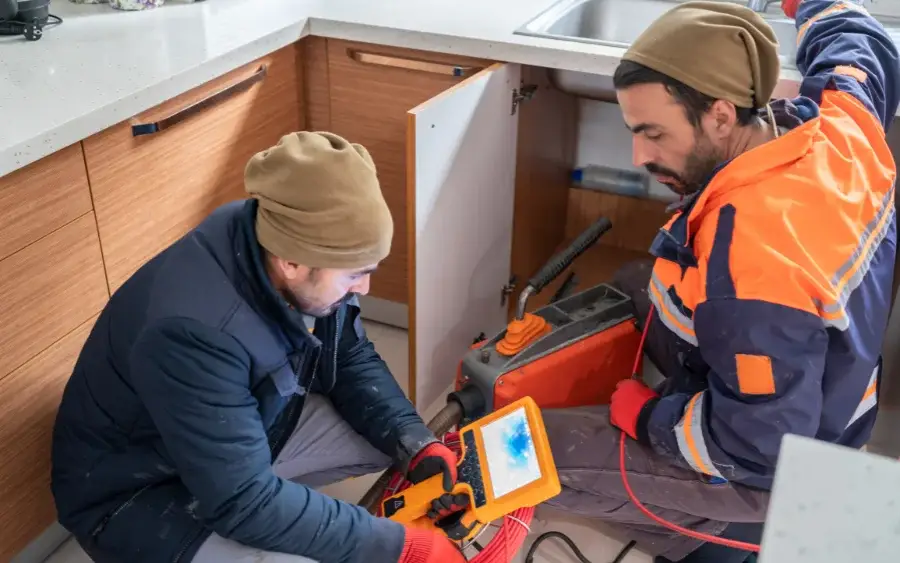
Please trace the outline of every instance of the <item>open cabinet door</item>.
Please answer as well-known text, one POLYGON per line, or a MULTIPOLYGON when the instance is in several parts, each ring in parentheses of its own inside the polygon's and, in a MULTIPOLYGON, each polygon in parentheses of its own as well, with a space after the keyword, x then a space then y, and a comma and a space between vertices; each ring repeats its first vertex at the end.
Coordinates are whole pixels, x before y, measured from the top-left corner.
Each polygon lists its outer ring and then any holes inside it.
POLYGON ((510 64, 495 64, 434 98, 409 111, 407 156, 409 200, 409 297, 410 397, 421 412, 431 406, 453 383, 460 360, 481 332, 488 336, 504 327, 507 319, 503 290, 510 278, 518 113, 513 111, 513 97, 520 84, 520 66, 510 64))

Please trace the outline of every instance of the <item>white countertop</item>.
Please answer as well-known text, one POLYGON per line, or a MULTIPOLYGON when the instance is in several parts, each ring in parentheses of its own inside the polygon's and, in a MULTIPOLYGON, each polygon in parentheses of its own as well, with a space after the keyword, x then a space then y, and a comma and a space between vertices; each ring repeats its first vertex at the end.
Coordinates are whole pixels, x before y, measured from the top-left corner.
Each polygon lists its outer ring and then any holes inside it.
MULTIPOLYGON (((141 12, 121 12, 104 5, 82 5, 63 0, 54 0, 50 11, 64 19, 63 25, 46 30, 42 39, 32 43, 18 37, 0 37, 0 177, 235 68, 311 34, 321 36, 465 55, 501 61, 611 75, 623 51, 617 48, 514 35, 516 29, 552 4, 554 0, 271 0, 208 0, 194 4, 171 0, 159 9, 141 12)), ((799 75, 794 71, 783 71, 783 85, 794 88, 799 75)))

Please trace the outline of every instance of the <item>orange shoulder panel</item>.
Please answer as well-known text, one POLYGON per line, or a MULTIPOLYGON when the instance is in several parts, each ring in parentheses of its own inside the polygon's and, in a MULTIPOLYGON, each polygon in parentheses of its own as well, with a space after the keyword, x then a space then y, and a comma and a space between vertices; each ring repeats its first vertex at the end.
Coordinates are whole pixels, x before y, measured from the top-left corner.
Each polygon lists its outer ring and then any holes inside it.
MULTIPOLYGON (((874 130, 878 122, 860 126, 859 116, 852 116, 844 107, 858 103, 848 95, 835 93, 839 98, 832 107, 826 107, 821 117, 821 129, 805 156, 789 165, 760 174, 758 180, 739 189, 725 190, 722 197, 712 198, 706 204, 718 208, 730 204, 736 209, 729 258, 730 271, 737 298, 764 300, 818 314, 839 324, 847 294, 869 266, 866 258, 881 240, 893 207, 894 164, 886 143, 874 130)), ((714 244, 718 214, 707 211, 697 232, 695 250, 701 263, 707 261, 714 244)), ((791 143, 789 132, 772 143, 791 143)), ((748 166, 759 165, 744 159, 748 166)))

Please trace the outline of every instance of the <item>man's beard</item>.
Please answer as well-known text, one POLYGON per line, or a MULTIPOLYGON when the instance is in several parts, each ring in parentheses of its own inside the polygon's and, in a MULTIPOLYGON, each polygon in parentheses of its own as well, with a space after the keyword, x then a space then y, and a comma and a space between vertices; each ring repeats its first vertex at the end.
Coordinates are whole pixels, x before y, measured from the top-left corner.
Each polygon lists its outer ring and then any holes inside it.
POLYGON ((664 183, 668 188, 680 195, 689 195, 701 190, 709 180, 717 166, 723 162, 724 158, 706 137, 698 133, 695 136, 694 150, 687 157, 684 172, 680 174, 666 167, 650 162, 644 167, 652 174, 656 174, 673 178, 675 183, 664 183))
POLYGON ((337 309, 353 297, 353 293, 348 293, 335 302, 325 307, 315 306, 308 300, 292 291, 289 298, 293 307, 304 314, 314 317, 319 318, 327 317, 334 313, 337 309))

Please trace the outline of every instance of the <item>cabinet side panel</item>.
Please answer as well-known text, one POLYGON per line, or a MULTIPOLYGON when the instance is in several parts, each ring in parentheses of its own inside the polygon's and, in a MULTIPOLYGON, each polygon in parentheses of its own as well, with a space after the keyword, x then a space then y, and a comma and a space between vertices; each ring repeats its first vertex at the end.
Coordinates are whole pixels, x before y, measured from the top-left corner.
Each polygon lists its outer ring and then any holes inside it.
POLYGON ((303 39, 299 53, 300 61, 300 79, 303 84, 301 92, 302 97, 303 113, 305 117, 305 128, 312 131, 331 131, 331 115, 330 88, 328 58, 328 39, 310 36, 303 39))
POLYGON ((574 165, 577 130, 577 98, 553 88, 545 68, 524 67, 522 71, 522 83, 538 86, 534 98, 520 105, 516 174, 516 185, 512 261, 512 273, 517 279, 514 290, 509 300, 509 313, 514 314, 516 297, 524 288, 528 280, 552 256, 564 239, 569 201, 570 171, 574 165))

